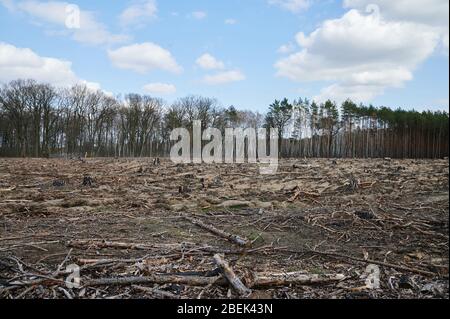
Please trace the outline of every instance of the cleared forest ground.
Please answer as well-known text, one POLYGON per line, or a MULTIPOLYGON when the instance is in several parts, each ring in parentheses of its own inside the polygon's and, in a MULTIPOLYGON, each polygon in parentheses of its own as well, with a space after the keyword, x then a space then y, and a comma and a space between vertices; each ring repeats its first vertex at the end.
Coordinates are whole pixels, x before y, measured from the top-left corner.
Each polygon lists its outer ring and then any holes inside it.
POLYGON ((282 160, 277 175, 259 175, 258 166, 243 164, 225 165, 176 165, 165 159, 155 166, 152 159, 97 159, 75 160, 53 159, 0 159, 0 298, 223 298, 239 296, 237 291, 228 287, 212 256, 221 252, 234 272, 252 292, 250 298, 448 298, 449 236, 449 160, 346 160, 310 159, 282 160), (81 289, 65 287, 66 265, 76 264, 81 267, 81 289), (380 289, 365 289, 366 266, 376 264, 380 270, 380 289), (212 226, 222 234, 205 228, 212 226), (238 245, 239 240, 247 245, 238 245))

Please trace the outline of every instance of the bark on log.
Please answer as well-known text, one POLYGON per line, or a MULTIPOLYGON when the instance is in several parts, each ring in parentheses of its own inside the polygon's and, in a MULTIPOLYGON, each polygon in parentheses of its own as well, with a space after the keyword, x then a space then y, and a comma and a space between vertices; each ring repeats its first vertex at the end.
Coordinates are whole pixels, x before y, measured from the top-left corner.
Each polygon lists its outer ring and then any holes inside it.
POLYGON ((137 243, 115 242, 111 241, 94 239, 81 239, 77 240, 73 240, 69 241, 67 245, 70 247, 85 248, 85 247, 102 248, 108 248, 127 249, 140 250, 163 249, 173 250, 177 250, 181 248, 189 249, 204 250, 208 251, 214 248, 213 247, 207 246, 199 246, 195 244, 190 243, 174 244, 161 244, 153 243, 149 244, 137 243))
POLYGON ((214 255, 214 260, 216 264, 221 270, 223 274, 235 291, 242 297, 246 297, 250 295, 251 294, 251 290, 247 288, 237 276, 227 262, 218 254, 214 255))
POLYGON ((262 274, 260 275, 256 274, 253 282, 251 286, 253 288, 275 287, 278 286, 301 285, 316 285, 342 281, 346 277, 342 274, 327 274, 323 275, 313 274, 307 274, 299 272, 289 272, 291 273, 269 274, 262 274))
POLYGON ((84 287, 95 286, 112 286, 148 284, 178 284, 192 286, 206 286, 211 285, 215 283, 219 285, 225 285, 227 281, 219 279, 217 282, 217 277, 184 276, 174 275, 151 275, 144 277, 131 277, 109 278, 94 279, 86 282, 82 283, 84 287))
MULTIPOLYGON (((207 286, 209 285, 226 286, 230 283, 228 279, 216 276, 214 277, 192 276, 170 275, 149 275, 151 276, 139 277, 102 278, 82 282, 84 287, 95 286, 115 286, 153 284, 178 284, 190 286, 207 286)), ((291 273, 290 275, 282 274, 255 274, 254 278, 248 287, 256 289, 281 286, 296 285, 319 285, 328 284, 341 281, 346 277, 342 274, 315 275, 297 273, 291 273)))
POLYGON ((240 246, 247 246, 249 242, 248 240, 237 235, 234 235, 216 228, 212 225, 206 224, 204 223, 200 220, 189 217, 186 216, 185 219, 198 226, 218 236, 226 239, 240 246))
POLYGON ((81 248, 87 246, 87 247, 104 248, 114 248, 125 249, 142 250, 146 250, 151 249, 156 247, 154 245, 150 245, 135 243, 113 242, 109 241, 97 240, 73 240, 68 243, 68 246, 73 247, 81 248))

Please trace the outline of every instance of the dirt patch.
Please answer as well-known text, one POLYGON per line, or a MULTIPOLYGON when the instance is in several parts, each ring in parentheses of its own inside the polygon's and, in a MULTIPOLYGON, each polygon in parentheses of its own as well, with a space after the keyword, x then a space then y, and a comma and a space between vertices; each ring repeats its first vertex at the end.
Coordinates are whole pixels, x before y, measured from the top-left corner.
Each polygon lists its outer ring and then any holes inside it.
POLYGON ((260 175, 257 166, 247 164, 229 165, 176 165, 165 159, 155 166, 153 159, 89 159, 84 162, 58 159, 0 159, 0 298, 159 298, 223 298, 239 296, 238 292, 224 284, 212 255, 222 253, 238 277, 253 291, 250 297, 289 298, 448 298, 448 236, 449 214, 448 161, 438 160, 327 160, 284 160, 275 175, 260 175), (81 288, 68 288, 64 282, 68 274, 65 270, 72 263, 81 267, 81 288), (380 288, 374 290, 366 286, 368 265, 379 267, 380 288), (281 273, 285 274, 283 283, 260 287, 256 278, 276 278, 281 273), (189 221, 186 217, 197 219, 216 228, 219 233, 202 228, 189 221), (233 242, 234 235, 244 239, 249 243, 243 248, 233 242), (329 276, 343 275, 346 279, 331 281, 329 276), (217 283, 204 286, 210 278, 217 278, 217 283), (301 280, 315 278, 316 285, 301 280), (116 282, 101 284, 105 278, 116 282))

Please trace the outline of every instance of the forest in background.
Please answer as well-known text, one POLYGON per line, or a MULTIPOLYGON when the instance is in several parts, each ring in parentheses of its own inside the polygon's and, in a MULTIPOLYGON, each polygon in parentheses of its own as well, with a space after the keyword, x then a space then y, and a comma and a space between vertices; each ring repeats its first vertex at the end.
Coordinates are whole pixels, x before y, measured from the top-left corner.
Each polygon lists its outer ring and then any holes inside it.
POLYGON ((223 107, 216 99, 198 96, 187 96, 167 105, 163 99, 137 94, 128 94, 122 97, 113 97, 101 91, 94 91, 83 85, 78 85, 68 88, 59 88, 32 80, 16 80, 0 87, 0 156, 21 157, 51 157, 74 156, 105 157, 144 157, 167 156, 174 142, 170 141, 170 133, 174 128, 185 127, 192 130, 193 120, 202 120, 202 128, 215 127, 224 132, 225 128, 248 128, 275 127, 279 129, 280 157, 377 158, 381 157, 404 158, 442 158, 448 156, 449 117, 447 112, 421 112, 356 104, 349 99, 340 105, 332 101, 320 103, 301 98, 291 101, 285 99, 273 101, 265 114, 239 109, 233 106, 223 107))

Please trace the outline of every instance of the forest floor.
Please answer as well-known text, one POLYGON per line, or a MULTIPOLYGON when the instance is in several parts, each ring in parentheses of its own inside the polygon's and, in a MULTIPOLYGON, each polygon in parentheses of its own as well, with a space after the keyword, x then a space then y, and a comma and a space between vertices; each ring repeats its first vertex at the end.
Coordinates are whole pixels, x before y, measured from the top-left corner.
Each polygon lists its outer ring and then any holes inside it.
POLYGON ((156 166, 151 159, 83 159, 0 159, 0 298, 333 298, 449 298, 449 160, 407 160, 383 159, 355 160, 308 159, 282 160, 276 175, 260 175, 257 166, 251 164, 183 165, 164 160, 156 166), (239 285, 230 289, 223 267, 235 274, 248 289, 239 285), (64 282, 75 283, 74 264, 80 267, 80 287, 73 287, 64 282), (221 264, 220 260, 228 262, 229 266, 221 264))

